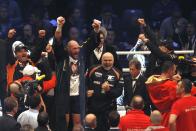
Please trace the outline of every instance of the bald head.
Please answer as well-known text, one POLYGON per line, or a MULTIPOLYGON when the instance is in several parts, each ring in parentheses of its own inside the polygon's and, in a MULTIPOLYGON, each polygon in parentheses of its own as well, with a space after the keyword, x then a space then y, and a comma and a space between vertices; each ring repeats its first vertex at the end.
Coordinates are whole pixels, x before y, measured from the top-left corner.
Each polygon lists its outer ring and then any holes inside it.
POLYGON ((109 52, 107 52, 103 54, 102 57, 102 65, 104 68, 104 69, 108 70, 112 68, 114 63, 114 59, 113 55, 109 52))
POLYGON ((135 109, 142 110, 144 106, 144 102, 142 97, 140 96, 134 96, 131 103, 132 108, 135 109))
POLYGON ((73 40, 70 40, 67 45, 68 51, 70 56, 75 59, 78 59, 79 54, 80 50, 80 47, 77 41, 73 40))
POLYGON ((85 118, 85 125, 88 127, 92 128, 96 128, 96 116, 93 114, 87 114, 85 118))
POLYGON ((154 124, 160 124, 162 121, 162 117, 161 113, 157 110, 155 110, 151 113, 150 117, 151 123, 154 124))

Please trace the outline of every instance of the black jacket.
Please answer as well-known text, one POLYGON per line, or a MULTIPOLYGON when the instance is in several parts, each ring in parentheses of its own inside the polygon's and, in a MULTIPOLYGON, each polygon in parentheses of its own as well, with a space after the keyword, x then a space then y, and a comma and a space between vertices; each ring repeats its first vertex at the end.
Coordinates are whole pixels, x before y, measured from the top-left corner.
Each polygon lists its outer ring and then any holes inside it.
POLYGON ((94 90, 93 96, 89 98, 88 99, 88 106, 89 112, 96 113, 100 113, 108 111, 115 110, 116 108, 116 98, 120 96, 122 94, 122 90, 124 85, 124 81, 121 72, 115 68, 113 68, 107 71, 101 66, 96 66, 90 70, 89 73, 86 78, 87 82, 86 82, 88 90, 94 90), (111 86, 111 88, 109 91, 105 92, 104 93, 101 89, 101 85, 106 81, 108 81, 111 86))
POLYGON ((144 99, 145 105, 144 110, 146 114, 150 115, 150 104, 151 104, 147 89, 145 84, 146 78, 144 76, 140 75, 138 79, 136 80, 134 88, 132 85, 132 77, 130 75, 126 75, 128 76, 125 76, 124 81, 125 82, 124 85, 125 85, 124 88, 124 105, 130 106, 131 101, 134 96, 136 95, 140 95, 144 99))
POLYGON ((156 42, 159 40, 157 40, 155 35, 149 27, 147 26, 148 27, 144 27, 144 32, 147 37, 150 41, 146 44, 148 48, 151 52, 151 54, 149 56, 148 61, 149 59, 147 66, 146 73, 146 77, 148 77, 154 74, 160 74, 161 70, 160 71, 161 65, 162 65, 164 61, 170 61, 177 62, 177 56, 172 50, 170 53, 166 53, 161 51, 158 46, 160 44, 156 42))
POLYGON ((20 129, 21 125, 14 119, 14 117, 7 115, 2 115, 4 116, 0 117, 0 131, 20 131, 20 129))

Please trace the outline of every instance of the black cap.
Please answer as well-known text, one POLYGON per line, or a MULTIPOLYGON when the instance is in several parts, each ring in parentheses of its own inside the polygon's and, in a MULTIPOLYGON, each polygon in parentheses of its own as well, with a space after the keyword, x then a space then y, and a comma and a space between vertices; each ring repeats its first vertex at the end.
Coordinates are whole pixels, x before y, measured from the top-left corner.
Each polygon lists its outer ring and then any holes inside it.
POLYGON ((21 43, 22 44, 17 45, 15 48, 15 53, 20 51, 21 49, 25 49, 27 52, 28 50, 27 46, 26 46, 21 43))

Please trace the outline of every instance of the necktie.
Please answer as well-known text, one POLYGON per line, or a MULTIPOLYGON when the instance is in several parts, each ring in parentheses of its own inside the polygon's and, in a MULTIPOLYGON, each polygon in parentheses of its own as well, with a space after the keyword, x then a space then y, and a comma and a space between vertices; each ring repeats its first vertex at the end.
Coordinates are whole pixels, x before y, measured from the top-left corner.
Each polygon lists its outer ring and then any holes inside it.
POLYGON ((71 68, 72 74, 77 74, 78 72, 78 64, 76 63, 71 62, 71 68))

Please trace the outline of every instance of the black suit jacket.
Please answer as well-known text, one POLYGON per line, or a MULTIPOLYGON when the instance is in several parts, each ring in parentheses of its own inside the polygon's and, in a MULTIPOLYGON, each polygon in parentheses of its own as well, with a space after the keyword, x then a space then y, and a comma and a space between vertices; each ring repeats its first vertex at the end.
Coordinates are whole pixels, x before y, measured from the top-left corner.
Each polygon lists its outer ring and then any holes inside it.
POLYGON ((125 76, 124 81, 124 105, 130 105, 131 101, 132 100, 133 96, 138 95, 142 96, 144 100, 145 104, 144 110, 146 114, 150 114, 150 102, 151 104, 149 97, 147 89, 145 84, 146 78, 144 76, 140 75, 138 79, 137 78, 134 88, 132 85, 132 79, 130 75, 126 75, 128 76, 125 76))
POLYGON ((14 119, 14 117, 7 115, 2 115, 4 116, 0 117, 0 131, 20 131, 20 129, 21 125, 14 119))

